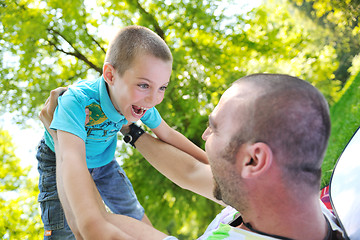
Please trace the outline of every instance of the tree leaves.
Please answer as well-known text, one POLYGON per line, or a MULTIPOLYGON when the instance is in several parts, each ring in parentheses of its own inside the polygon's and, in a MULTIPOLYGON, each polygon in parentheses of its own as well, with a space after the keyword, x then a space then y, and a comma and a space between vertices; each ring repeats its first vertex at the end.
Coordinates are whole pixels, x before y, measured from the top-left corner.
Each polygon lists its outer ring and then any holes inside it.
POLYGON ((337 69, 334 73, 337 79, 341 80, 344 85, 349 76, 347 69, 351 66, 352 58, 360 53, 360 40, 359 36, 360 32, 359 13, 360 9, 360 5, 359 1, 327 0, 289 0, 289 2, 293 3, 319 26, 328 30, 325 34, 320 35, 323 40, 336 49, 337 57, 339 64, 337 69))
POLYGON ((1 76, 3 82, 8 82, 3 85, 1 95, 5 101, 9 103, 5 108, 1 108, 2 112, 10 110, 20 109, 22 114, 26 117, 34 117, 33 108, 41 105, 51 89, 63 85, 67 85, 88 75, 91 69, 100 73, 105 50, 99 46, 105 42, 87 33, 86 20, 87 16, 82 1, 55 1, 39 2, 29 0, 25 1, 4 1, 5 7, 0 10, 2 21, 1 35, 2 33, 1 53, 11 58, 13 62, 2 67, 1 76), (9 90, 12 94, 8 95, 9 90))
MULTIPOLYGON (((168 124, 182 133, 199 146, 205 146, 200 134, 204 131, 209 114, 218 102, 221 95, 233 81, 247 74, 260 72, 285 73, 303 78, 319 88, 332 104, 339 98, 340 81, 344 83, 345 79, 333 72, 347 65, 343 59, 358 53, 358 40, 354 37, 359 27, 351 24, 351 32, 346 26, 355 15, 344 12, 342 7, 331 5, 332 1, 317 1, 318 6, 311 3, 311 9, 321 10, 320 4, 328 2, 324 12, 319 12, 319 17, 332 16, 328 22, 338 18, 339 28, 327 28, 320 24, 316 25, 285 2, 278 3, 269 1, 245 13, 226 15, 226 6, 234 8, 235 1, 196 1, 130 0, 123 1, 107 0, 87 1, 79 0, 72 1, 60 0, 2 0, 0 11, 0 97, 2 102, 0 112, 15 111, 19 112, 18 121, 37 116, 39 110, 52 89, 71 84, 80 79, 90 79, 100 75, 108 42, 116 29, 133 24, 143 25, 153 30, 167 42, 173 54, 173 74, 163 102, 157 107, 168 124), (342 36, 346 37, 347 41, 337 42, 342 36), (349 55, 348 49, 356 50, 349 55)), ((125 169, 132 181, 134 188, 155 226, 164 231, 178 235, 183 239, 195 238, 203 231, 206 225, 219 210, 219 206, 189 192, 182 190, 159 174, 136 152, 120 145, 119 152, 125 169)), ((20 186, 8 179, 10 186, 20 186)), ((305 2, 298 0, 302 7, 306 6, 305 2)))
POLYGON ((42 234, 40 222, 40 216, 36 197, 38 193, 38 190, 35 179, 27 178, 30 168, 22 168, 20 165, 20 159, 17 158, 14 153, 14 148, 11 142, 11 138, 7 131, 0 129, 0 158, 1 160, 0 169, 0 235, 1 239, 40 239, 42 234))

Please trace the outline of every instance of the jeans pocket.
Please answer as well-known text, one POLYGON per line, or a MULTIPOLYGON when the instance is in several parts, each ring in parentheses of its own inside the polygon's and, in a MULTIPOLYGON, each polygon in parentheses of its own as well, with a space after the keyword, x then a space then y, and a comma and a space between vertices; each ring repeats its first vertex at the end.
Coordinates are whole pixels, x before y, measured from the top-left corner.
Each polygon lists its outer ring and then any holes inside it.
POLYGON ((45 231, 46 230, 57 230, 62 229, 64 228, 64 224, 65 218, 63 209, 59 200, 45 200, 47 201, 42 201, 40 202, 41 212, 41 218, 43 222, 45 231))
POLYGON ((36 157, 39 162, 49 162, 48 164, 56 165, 56 157, 54 152, 46 145, 44 140, 41 140, 38 146, 37 150, 36 157))
POLYGON ((55 192, 57 196, 56 177, 56 169, 54 168, 47 168, 49 169, 44 169, 40 172, 39 183, 39 189, 41 193, 48 193, 48 195, 54 195, 51 193, 55 192))
POLYGON ((41 211, 41 216, 44 226, 45 230, 58 230, 64 228, 64 214, 58 195, 56 185, 56 173, 54 169, 50 171, 43 172, 40 174, 39 185, 40 193, 38 199, 40 203, 41 211))

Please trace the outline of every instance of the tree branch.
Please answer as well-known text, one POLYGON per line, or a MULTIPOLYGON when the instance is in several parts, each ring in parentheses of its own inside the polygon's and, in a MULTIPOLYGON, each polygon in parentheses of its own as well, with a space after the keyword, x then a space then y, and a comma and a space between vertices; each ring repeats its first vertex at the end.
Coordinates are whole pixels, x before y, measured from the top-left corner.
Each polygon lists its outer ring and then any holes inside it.
POLYGON ((140 13, 144 15, 151 23, 154 27, 155 28, 155 32, 164 40, 165 40, 165 36, 164 32, 158 23, 158 22, 155 17, 144 9, 141 5, 138 0, 127 0, 130 2, 132 1, 136 6, 139 9, 140 13))
POLYGON ((85 57, 87 56, 85 56, 78 51, 68 39, 58 31, 54 29, 50 28, 48 28, 48 31, 57 39, 56 35, 57 36, 59 36, 67 42, 71 47, 74 51, 73 52, 65 51, 64 49, 60 48, 54 43, 50 40, 48 40, 49 44, 54 47, 55 47, 56 50, 66 54, 69 55, 73 56, 83 61, 89 66, 101 74, 102 74, 102 68, 99 67, 94 64, 85 57))
POLYGON ((100 45, 100 43, 96 40, 95 39, 92 35, 91 36, 87 30, 87 28, 85 25, 86 34, 90 37, 92 41, 96 43, 96 44, 102 51, 102 52, 106 54, 106 50, 100 45))

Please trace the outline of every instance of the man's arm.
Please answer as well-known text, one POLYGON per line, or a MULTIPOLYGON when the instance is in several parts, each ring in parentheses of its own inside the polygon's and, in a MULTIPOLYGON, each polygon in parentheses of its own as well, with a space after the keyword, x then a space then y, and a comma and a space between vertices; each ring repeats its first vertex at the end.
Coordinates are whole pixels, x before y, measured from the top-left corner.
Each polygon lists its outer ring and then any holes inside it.
POLYGON ((224 203, 215 199, 213 195, 213 177, 210 166, 199 161, 185 152, 146 133, 141 135, 135 143, 136 148, 144 157, 148 162, 166 177, 181 187, 192 191, 218 203, 224 205, 224 203))

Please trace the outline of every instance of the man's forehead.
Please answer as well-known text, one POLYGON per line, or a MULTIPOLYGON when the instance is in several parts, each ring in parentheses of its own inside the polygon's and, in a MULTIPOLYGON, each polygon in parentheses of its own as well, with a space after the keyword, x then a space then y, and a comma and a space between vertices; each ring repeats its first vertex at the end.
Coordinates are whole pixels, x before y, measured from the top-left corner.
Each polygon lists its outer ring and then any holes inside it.
POLYGON ((225 103, 230 102, 233 104, 239 103, 243 103, 244 101, 248 101, 254 96, 255 96, 257 91, 252 84, 246 83, 238 83, 233 85, 224 92, 220 99, 219 104, 222 102, 225 103))
POLYGON ((237 85, 234 85, 229 88, 225 91, 221 97, 221 99, 234 97, 234 96, 238 95, 241 89, 240 88, 240 84, 235 84, 237 85))
POLYGON ((219 102, 218 104, 214 109, 210 116, 212 118, 224 118, 234 116, 234 114, 236 114, 240 107, 247 103, 251 98, 253 90, 252 89, 250 85, 244 84, 240 83, 242 84, 236 84, 227 89, 221 97, 219 102))

